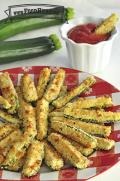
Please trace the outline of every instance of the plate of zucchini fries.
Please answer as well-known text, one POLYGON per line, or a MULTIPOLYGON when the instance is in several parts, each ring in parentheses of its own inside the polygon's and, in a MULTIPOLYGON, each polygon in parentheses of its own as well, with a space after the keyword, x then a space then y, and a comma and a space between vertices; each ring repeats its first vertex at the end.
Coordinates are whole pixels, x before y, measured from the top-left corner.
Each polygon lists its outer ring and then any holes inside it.
POLYGON ((120 102, 120 92, 114 87, 107 82, 99 78, 84 72, 80 72, 76 70, 65 68, 40 66, 34 67, 23 67, 5 70, 0 73, 0 157, 1 179, 16 180, 32 179, 33 180, 57 180, 80 179, 78 180, 88 179, 106 170, 119 161, 120 155, 120 102))

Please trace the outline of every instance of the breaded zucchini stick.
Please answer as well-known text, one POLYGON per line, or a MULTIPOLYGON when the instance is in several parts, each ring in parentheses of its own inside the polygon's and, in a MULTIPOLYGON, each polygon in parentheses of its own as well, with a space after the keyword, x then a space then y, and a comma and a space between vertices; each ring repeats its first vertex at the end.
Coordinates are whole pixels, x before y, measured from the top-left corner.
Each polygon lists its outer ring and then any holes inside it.
POLYGON ((74 166, 81 169, 84 168, 86 168, 89 164, 89 160, 85 157, 73 146, 72 145, 66 138, 59 134, 55 133, 52 133, 48 136, 48 140, 55 148, 63 157, 64 158, 67 160, 74 166))
POLYGON ((49 106, 49 102, 43 98, 40 100, 38 100, 36 108, 36 113, 37 125, 36 123, 37 127, 37 139, 40 140, 44 139, 47 135, 48 125, 48 116, 49 106))
MULTIPOLYGON (((58 96, 58 97, 63 96, 67 93, 67 86, 63 85, 58 96)), ((51 103, 49 106, 49 112, 52 112, 55 108, 51 103)))
POLYGON ((18 129, 15 130, 3 139, 0 141, 0 153, 4 155, 6 155, 6 154, 12 145, 15 141, 19 140, 22 134, 20 130, 18 129))
POLYGON ((68 139, 69 142, 80 152, 85 156, 87 157, 91 155, 94 151, 94 149, 85 147, 82 145, 71 139, 68 139))
MULTIPOLYGON (((29 138, 29 137, 22 135, 22 136, 19 140, 14 143, 7 154, 5 159, 3 163, 2 162, 3 168, 10 170, 10 169, 13 170, 10 168, 14 168, 17 167, 19 171, 20 168, 18 168, 19 162, 20 164, 22 159, 23 160, 25 156, 27 148, 28 148, 30 143, 29 138)), ((20 165, 21 167, 21 164, 20 165)))
POLYGON ((50 125, 52 129, 53 129, 58 132, 61 133, 69 138, 70 138, 75 141, 85 146, 86 147, 95 148, 97 146, 97 142, 95 138, 94 138, 90 135, 82 130, 82 129, 74 127, 75 126, 71 126, 67 124, 66 124, 63 122, 56 121, 52 121, 50 125))
POLYGON ((119 18, 117 14, 113 13, 112 15, 102 21, 100 25, 99 24, 95 31, 95 34, 105 34, 109 33, 114 29, 117 22, 119 18))
POLYGON ((7 113, 2 110, 0 110, 0 118, 4 121, 9 122, 7 123, 12 123, 16 125, 19 125, 20 124, 20 120, 18 118, 11 115, 7 113))
POLYGON ((103 108, 113 106, 112 100, 111 97, 107 96, 101 96, 103 97, 91 98, 80 98, 75 101, 72 103, 68 103, 66 106, 67 108, 74 109, 91 108, 103 108))
POLYGON ((0 86, 2 93, 3 97, 8 101, 11 106, 9 109, 9 113, 13 114, 14 112, 15 114, 19 106, 18 97, 12 81, 9 75, 9 73, 5 72, 6 73, 2 73, 0 76, 0 86))
POLYGON ((5 109, 9 109, 11 106, 9 102, 2 96, 0 96, 0 106, 5 109))
POLYGON ((44 160, 47 166, 51 168, 53 170, 59 170, 64 166, 64 162, 61 156, 54 148, 54 147, 47 142, 45 142, 45 155, 44 160))
POLYGON ((17 91, 19 100, 19 104, 20 104, 18 111, 19 118, 22 119, 23 123, 24 133, 24 135, 30 138, 30 140, 28 139, 29 141, 33 139, 35 138, 33 137, 35 137, 37 133, 36 126, 36 113, 35 108, 33 108, 31 104, 24 101, 24 100, 21 94, 20 89, 21 88, 17 87, 17 91))
POLYGON ((79 109, 72 109, 66 108, 65 107, 64 112, 65 117, 71 117, 73 118, 83 120, 81 121, 91 122, 100 123, 98 124, 109 122, 115 122, 120 121, 120 112, 112 112, 110 111, 106 112, 102 110, 95 110, 79 109))
POLYGON ((30 76, 29 74, 24 74, 21 78, 20 85, 21 89, 24 99, 28 102, 32 102, 37 100, 38 99, 36 87, 35 88, 34 82, 30 76))
POLYGON ((105 138, 95 137, 97 141, 97 145, 96 149, 99 150, 109 150, 115 145, 115 141, 110 139, 105 138))
POLYGON ((51 103, 57 108, 60 108, 67 104, 67 103, 75 97, 84 92, 97 81, 95 79, 93 76, 89 76, 91 77, 88 77, 78 86, 73 89, 63 96, 60 97, 51 103))
POLYGON ((42 163, 42 161, 44 157, 44 143, 42 142, 36 141, 38 140, 33 140, 27 151, 27 153, 25 161, 22 172, 23 175, 29 177, 34 175, 37 174, 40 169, 40 167, 42 163))
POLYGON ((14 129, 15 131, 15 126, 9 124, 5 124, 1 127, 0 128, 0 140, 4 138, 10 134, 14 129))
MULTIPOLYGON (((7 165, 4 166, 3 164, 2 168, 10 171, 15 171, 16 172, 20 171, 23 166, 25 158, 24 157, 22 158, 21 159, 16 161, 12 166, 12 163, 9 167, 9 165, 5 166, 7 165)), ((3 161, 2 163, 4 163, 3 161)))
POLYGON ((44 94, 45 90, 50 79, 51 69, 47 68, 44 68, 40 73, 38 81, 37 90, 38 98, 41 99, 44 94))
POLYGON ((61 88, 63 85, 65 77, 65 71, 62 69, 60 69, 57 73, 54 78, 50 83, 47 88, 46 93, 45 91, 44 98, 49 102, 51 102, 57 98, 60 92, 61 88))
POLYGON ((79 120, 70 119, 63 117, 50 117, 50 121, 56 121, 54 120, 59 121, 61 121, 65 123, 66 124, 70 125, 71 126, 75 126, 73 127, 79 128, 92 135, 98 135, 106 137, 110 135, 111 131, 111 126, 106 126, 93 123, 89 123, 83 122, 79 120))

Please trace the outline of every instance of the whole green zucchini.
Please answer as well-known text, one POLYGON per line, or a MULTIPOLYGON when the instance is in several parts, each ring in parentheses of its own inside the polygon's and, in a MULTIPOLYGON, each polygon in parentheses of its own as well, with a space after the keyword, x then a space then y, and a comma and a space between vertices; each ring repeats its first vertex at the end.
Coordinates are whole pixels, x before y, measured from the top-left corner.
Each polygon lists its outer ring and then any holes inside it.
POLYGON ((49 9, 43 14, 32 13, 24 15, 19 16, 15 16, 8 18, 0 20, 0 40, 4 40, 8 38, 17 34, 25 32, 36 29, 41 28, 47 27, 55 25, 61 24, 66 21, 74 17, 74 13, 72 8, 65 8, 63 5, 63 8, 58 8, 57 11, 54 12, 54 14, 52 14, 52 9, 49 9))
POLYGON ((11 41, 1 41, 0 44, 0 64, 3 64, 8 63, 14 61, 26 59, 33 58, 38 56, 42 56, 43 55, 48 54, 60 48, 61 48, 61 44, 59 39, 58 38, 55 34, 53 34, 48 37, 47 36, 30 39, 21 40, 11 41))

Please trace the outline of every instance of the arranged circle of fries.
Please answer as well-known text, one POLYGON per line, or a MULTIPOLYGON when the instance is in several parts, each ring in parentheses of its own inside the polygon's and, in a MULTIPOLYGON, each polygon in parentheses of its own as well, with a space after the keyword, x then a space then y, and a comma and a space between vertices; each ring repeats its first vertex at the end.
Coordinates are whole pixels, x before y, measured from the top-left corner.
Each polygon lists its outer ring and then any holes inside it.
POLYGON ((0 102, 1 109, 0 110, 0 119, 4 120, 0 124, 0 168, 15 171, 21 171, 24 176, 30 177, 38 173, 42 164, 43 160, 47 166, 54 170, 60 170, 66 161, 76 168, 82 169, 88 167, 90 163, 88 156, 92 154, 96 150, 109 150, 115 145, 115 141, 107 138, 111 132, 111 126, 106 126, 105 123, 110 122, 115 122, 120 120, 120 112, 115 112, 105 111, 104 108, 113 106, 113 104, 110 96, 103 96, 95 98, 86 98, 78 97, 80 94, 86 91, 95 84, 96 80, 94 76, 89 76, 78 86, 68 91, 66 85, 64 85, 65 75, 65 70, 59 69, 55 75, 51 75, 51 68, 45 68, 40 72, 37 87, 29 74, 24 74, 21 78, 20 85, 16 87, 14 86, 9 74, 7 72, 0 74, 0 87, 1 91, 0 102))

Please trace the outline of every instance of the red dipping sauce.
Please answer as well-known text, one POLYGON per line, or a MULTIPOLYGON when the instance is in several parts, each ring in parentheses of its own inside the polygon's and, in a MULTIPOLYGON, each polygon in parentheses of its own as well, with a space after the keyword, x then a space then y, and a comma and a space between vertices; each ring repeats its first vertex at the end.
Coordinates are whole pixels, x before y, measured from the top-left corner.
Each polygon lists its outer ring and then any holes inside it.
POLYGON ((102 41, 108 40, 108 39, 110 36, 110 34, 98 35, 94 33, 95 28, 96 30, 97 25, 92 23, 87 23, 89 24, 79 25, 78 25, 74 27, 69 31, 67 35, 69 36, 67 37, 77 43, 82 43, 95 44, 102 41))

